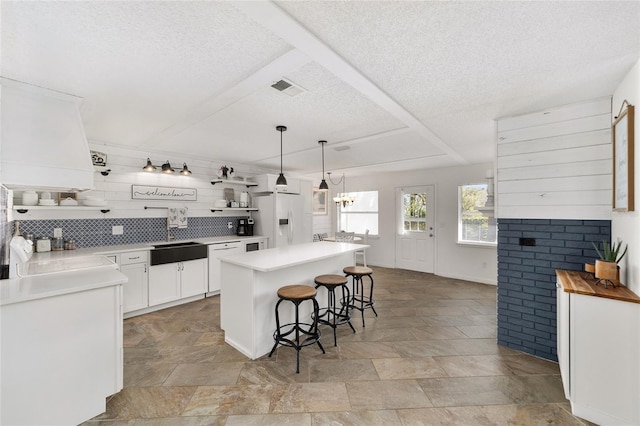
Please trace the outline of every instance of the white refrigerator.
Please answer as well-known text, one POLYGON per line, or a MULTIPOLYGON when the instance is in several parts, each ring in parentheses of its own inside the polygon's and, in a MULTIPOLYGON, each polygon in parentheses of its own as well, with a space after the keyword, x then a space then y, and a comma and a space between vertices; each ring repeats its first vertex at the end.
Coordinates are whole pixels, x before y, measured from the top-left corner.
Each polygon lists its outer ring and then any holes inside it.
POLYGON ((269 237, 269 248, 280 247, 308 242, 312 242, 311 216, 305 213, 303 196, 298 194, 278 193, 252 193, 252 205, 259 210, 253 213, 255 221, 254 234, 269 237))

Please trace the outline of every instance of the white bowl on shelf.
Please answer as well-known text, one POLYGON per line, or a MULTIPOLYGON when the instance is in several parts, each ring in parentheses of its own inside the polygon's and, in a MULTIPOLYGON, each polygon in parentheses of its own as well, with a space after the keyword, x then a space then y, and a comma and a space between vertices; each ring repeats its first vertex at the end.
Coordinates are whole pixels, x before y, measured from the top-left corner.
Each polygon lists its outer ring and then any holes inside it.
POLYGON ((214 204, 215 207, 218 208, 226 208, 227 206, 227 201, 223 199, 219 200, 216 200, 214 204))
POLYGON ((38 204, 41 206, 54 206, 57 204, 54 200, 50 199, 40 199, 38 204))

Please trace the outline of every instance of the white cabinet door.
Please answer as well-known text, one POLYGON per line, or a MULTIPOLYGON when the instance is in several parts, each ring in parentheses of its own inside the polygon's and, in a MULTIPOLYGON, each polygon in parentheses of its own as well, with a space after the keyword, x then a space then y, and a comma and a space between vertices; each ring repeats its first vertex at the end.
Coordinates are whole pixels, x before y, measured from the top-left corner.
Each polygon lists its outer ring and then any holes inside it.
POLYGON ((560 285, 557 285, 556 294, 557 292, 557 353, 560 371, 566 398, 571 400, 570 377, 570 330, 569 326, 570 316, 570 293, 564 291, 560 285))
POLYGON ((181 263, 170 263, 167 264, 151 266, 149 270, 149 290, 148 294, 149 306, 153 306, 164 303, 180 299, 180 273, 181 263))
POLYGON ((196 295, 201 295, 207 292, 207 259, 199 259, 195 260, 180 262, 181 286, 181 290, 180 297, 184 298, 196 295))
POLYGON ((122 265, 120 268, 121 272, 128 277, 129 281, 124 284, 123 299, 123 312, 125 313, 148 307, 149 303, 148 292, 148 271, 146 263, 139 263, 133 264, 122 265))

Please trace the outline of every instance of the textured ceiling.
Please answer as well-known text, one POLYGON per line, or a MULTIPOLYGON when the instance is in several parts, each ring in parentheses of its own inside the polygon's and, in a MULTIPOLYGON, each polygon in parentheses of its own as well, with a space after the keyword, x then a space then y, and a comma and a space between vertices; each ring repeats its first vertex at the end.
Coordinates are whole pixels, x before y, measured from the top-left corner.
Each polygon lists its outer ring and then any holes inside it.
POLYGON ((237 2, 207 1, 196 2, 6 1, 1 2, 2 76, 84 97, 82 115, 89 140, 206 158, 212 161, 240 162, 260 168, 279 168, 279 136, 274 125, 283 124, 290 128, 284 135, 284 169, 318 177, 321 169, 319 139, 326 139, 326 170, 349 174, 436 167, 493 161, 495 140, 495 118, 610 95, 640 55, 640 2, 593 1, 503 2, 401 2, 349 1, 237 2), (268 87, 284 76, 308 91, 293 98, 268 87), (337 145, 351 149, 335 152, 337 145))

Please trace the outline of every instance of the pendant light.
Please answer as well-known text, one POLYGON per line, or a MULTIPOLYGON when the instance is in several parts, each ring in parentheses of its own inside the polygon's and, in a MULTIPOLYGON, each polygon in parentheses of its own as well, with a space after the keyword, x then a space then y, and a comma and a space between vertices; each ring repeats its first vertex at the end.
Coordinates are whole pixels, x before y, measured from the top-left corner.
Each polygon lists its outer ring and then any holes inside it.
POLYGON ((278 125, 277 127, 276 125, 276 130, 280 132, 281 163, 280 172, 276 182, 276 188, 281 189, 286 189, 287 185, 287 181, 283 173, 282 162, 283 155, 282 142, 282 133, 287 130, 287 127, 282 125, 278 125))
POLYGON ((321 140, 318 142, 321 146, 322 150, 322 169, 323 173, 322 176, 322 180, 319 186, 319 190, 323 190, 328 191, 329 188, 327 183, 325 179, 325 175, 324 156, 324 145, 328 142, 325 140, 321 140))

